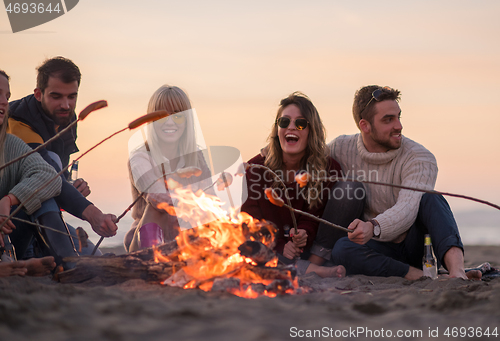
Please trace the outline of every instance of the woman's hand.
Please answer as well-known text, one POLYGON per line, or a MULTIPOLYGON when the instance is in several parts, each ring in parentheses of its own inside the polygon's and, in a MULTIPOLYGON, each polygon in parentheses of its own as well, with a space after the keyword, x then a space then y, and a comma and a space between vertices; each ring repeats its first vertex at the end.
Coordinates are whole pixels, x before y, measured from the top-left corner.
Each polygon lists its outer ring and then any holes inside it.
POLYGON ((289 259, 294 259, 299 257, 301 253, 301 249, 295 245, 292 241, 290 241, 285 244, 283 252, 283 256, 289 259))
POLYGON ((307 236, 307 231, 303 229, 299 229, 297 230, 297 234, 293 234, 294 232, 293 228, 290 232, 290 235, 292 239, 292 241, 295 245, 296 247, 301 248, 305 247, 307 243, 307 239, 308 235, 307 236))

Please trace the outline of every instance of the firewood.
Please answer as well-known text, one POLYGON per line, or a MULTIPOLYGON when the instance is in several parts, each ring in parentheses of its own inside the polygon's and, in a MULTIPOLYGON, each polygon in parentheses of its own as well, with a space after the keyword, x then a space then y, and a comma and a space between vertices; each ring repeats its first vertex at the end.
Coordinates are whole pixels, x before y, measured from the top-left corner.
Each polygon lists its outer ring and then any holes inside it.
POLYGON ((87 256, 83 257, 73 257, 65 258, 65 261, 76 261, 75 268, 59 273, 58 278, 61 283, 80 283, 98 277, 106 284, 114 284, 126 281, 132 279, 142 279, 149 282, 161 282, 168 278, 176 271, 180 270, 186 264, 182 262, 163 262, 145 261, 130 255, 124 257, 120 256, 98 257, 87 256))
POLYGON ((263 279, 273 279, 271 280, 280 279, 292 279, 292 280, 296 277, 297 273, 295 266, 291 265, 285 266, 272 267, 260 266, 254 266, 247 264, 242 271, 250 271, 257 275, 263 279))
POLYGON ((257 241, 247 241, 238 247, 241 255, 251 259, 258 265, 263 265, 277 257, 276 254, 263 244, 257 241))

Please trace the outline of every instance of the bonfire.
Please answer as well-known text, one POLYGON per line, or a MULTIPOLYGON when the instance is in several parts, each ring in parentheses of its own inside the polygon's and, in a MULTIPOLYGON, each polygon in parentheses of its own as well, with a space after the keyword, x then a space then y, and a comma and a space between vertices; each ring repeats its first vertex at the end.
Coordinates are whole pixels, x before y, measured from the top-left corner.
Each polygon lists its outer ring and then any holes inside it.
POLYGON ((222 291, 248 298, 253 298, 263 295, 273 297, 284 294, 293 294, 303 291, 299 288, 295 267, 279 265, 277 257, 273 251, 275 234, 278 228, 272 223, 264 220, 260 221, 243 212, 232 211, 228 212, 222 209, 223 204, 218 197, 207 194, 201 190, 194 193, 187 187, 182 187, 170 178, 167 183, 176 206, 171 206, 166 203, 160 203, 158 207, 176 216, 181 220, 195 227, 181 231, 175 240, 152 248, 125 255, 109 257, 81 257, 70 259, 78 264, 75 268, 59 274, 59 280, 65 283, 86 281, 97 277, 109 283, 114 283, 133 278, 141 278, 151 282, 188 289, 200 289, 206 291, 222 291))

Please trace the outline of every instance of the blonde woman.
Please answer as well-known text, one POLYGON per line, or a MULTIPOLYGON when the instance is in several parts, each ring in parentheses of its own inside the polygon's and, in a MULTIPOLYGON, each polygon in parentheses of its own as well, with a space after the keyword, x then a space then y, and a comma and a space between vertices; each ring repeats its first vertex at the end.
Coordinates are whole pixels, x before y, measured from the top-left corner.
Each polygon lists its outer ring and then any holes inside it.
POLYGON ((143 141, 138 147, 131 148, 129 162, 129 176, 131 181, 133 198, 137 198, 143 191, 147 192, 143 198, 133 207, 132 214, 134 221, 131 229, 125 237, 124 243, 127 250, 134 251, 160 242, 174 239, 179 229, 179 222, 176 216, 171 215, 162 209, 158 208, 158 204, 163 202, 173 205, 165 180, 171 178, 185 186, 190 186, 193 191, 205 188, 210 185, 210 172, 198 145, 195 132, 195 117, 189 98, 183 90, 175 86, 164 85, 154 92, 149 102, 148 111, 167 110, 171 115, 163 119, 148 124, 142 133, 143 141), (177 177, 165 175, 176 170, 190 166, 199 167, 203 172, 200 177, 192 179, 181 179, 177 177), (155 181, 164 174, 164 180, 155 181), (153 182, 152 188, 147 189, 153 182))

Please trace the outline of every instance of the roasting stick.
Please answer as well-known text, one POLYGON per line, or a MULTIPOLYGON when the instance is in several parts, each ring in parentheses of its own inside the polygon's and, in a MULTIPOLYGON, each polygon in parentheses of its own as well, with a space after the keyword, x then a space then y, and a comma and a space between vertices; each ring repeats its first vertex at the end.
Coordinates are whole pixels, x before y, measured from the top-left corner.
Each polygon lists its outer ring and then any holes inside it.
POLYGON ((102 100, 92 103, 82 110, 79 115, 77 120, 74 121, 51 138, 45 142, 34 149, 8 162, 0 167, 0 171, 1 170, 14 163, 38 151, 50 143, 58 138, 74 126, 80 121, 82 121, 92 112, 99 109, 103 108, 107 106, 107 102, 104 100, 102 100))
MULTIPOLYGON (((46 229, 57 233, 62 234, 66 236, 69 236, 77 238, 77 236, 64 232, 58 230, 48 226, 46 226, 32 222, 31 221, 15 217, 13 217, 10 219, 18 221, 31 225, 46 229)), ((9 216, 5 215, 0 214, 1 217, 7 217, 9 216)))
POLYGON ((76 159, 61 170, 56 176, 49 180, 43 185, 32 193, 25 201, 20 203, 18 206, 9 216, 4 222, 0 224, 0 229, 5 225, 7 221, 13 217, 24 205, 24 203, 30 200, 39 192, 46 187, 53 181, 56 179, 70 167, 72 166, 74 162, 79 160, 85 155, 106 141, 110 139, 116 135, 126 130, 131 130, 136 128, 145 123, 165 117, 171 114, 166 111, 162 110, 160 111, 156 111, 143 116, 131 122, 127 127, 116 132, 107 137, 86 151, 82 154, 76 159))
POLYGON ((402 189, 411 190, 425 193, 434 194, 439 194, 444 196, 448 196, 466 199, 487 205, 500 210, 500 206, 485 200, 480 199, 469 196, 433 190, 429 190, 418 188, 407 186, 399 185, 388 183, 373 181, 364 180, 348 179, 344 180, 336 177, 336 180, 341 181, 349 181, 365 183, 394 187, 402 189))
MULTIPOLYGON (((186 178, 193 176, 201 176, 202 170, 196 167, 187 167, 182 169, 162 175, 155 180, 142 192, 140 194, 122 213, 120 216, 118 216, 114 222, 117 224, 132 208, 156 182, 165 177, 176 174, 181 177, 186 178)), ((97 244, 95 246, 91 255, 94 255, 104 238, 105 237, 101 237, 97 244)))
MULTIPOLYGON (((286 188, 287 190, 286 186, 278 175, 268 167, 261 165, 248 163, 244 163, 244 168, 251 167, 264 169, 270 172, 278 181, 284 189, 285 197, 286 200, 288 205, 283 205, 286 207, 290 210, 291 215, 294 229, 294 233, 297 234, 297 224, 295 216, 292 211, 296 211, 291 205, 291 204, 290 200, 286 194, 287 193, 286 188)), ((240 172, 236 173, 240 175, 240 172)))
POLYGON ((279 207, 287 207, 291 211, 295 212, 313 219, 321 223, 323 223, 341 230, 347 232, 352 232, 355 230, 351 230, 323 219, 315 216, 311 214, 292 207, 284 203, 283 199, 279 198, 279 197, 274 190, 270 188, 266 188, 265 193, 271 203, 279 207))
POLYGON ((348 181, 379 185, 392 187, 409 190, 432 194, 436 194, 466 199, 487 205, 500 210, 500 206, 496 204, 484 200, 469 196, 458 194, 434 190, 430 190, 414 187, 394 184, 376 181, 356 179, 352 178, 345 178, 333 176, 328 178, 320 178, 317 180, 324 181, 348 181))

